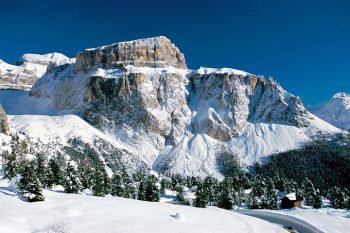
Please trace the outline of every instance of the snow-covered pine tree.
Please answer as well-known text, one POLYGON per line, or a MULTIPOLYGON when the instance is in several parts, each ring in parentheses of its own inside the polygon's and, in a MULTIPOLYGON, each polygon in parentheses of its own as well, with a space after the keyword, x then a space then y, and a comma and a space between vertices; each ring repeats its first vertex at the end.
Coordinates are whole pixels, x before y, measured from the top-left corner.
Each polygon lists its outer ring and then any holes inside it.
POLYGON ((306 178, 303 183, 302 186, 304 197, 304 204, 308 206, 313 206, 315 201, 314 199, 316 196, 316 191, 312 182, 310 179, 306 178))
POLYGON ((52 188, 55 185, 62 185, 63 183, 63 172, 61 166, 61 164, 56 160, 58 159, 51 158, 48 163, 48 166, 45 173, 44 186, 48 188, 52 188))
POLYGON ((116 174, 112 177, 111 184, 111 195, 119 197, 123 197, 126 189, 125 184, 123 182, 121 174, 116 174))
POLYGON ((140 180, 139 183, 138 188, 138 192, 137 196, 138 195, 137 199, 140 200, 145 201, 146 199, 145 183, 145 181, 144 180, 140 180))
POLYGON ((36 169, 37 175, 41 183, 43 184, 45 180, 46 163, 46 159, 44 155, 40 153, 38 153, 35 155, 36 159, 36 169))
POLYGON ((171 180, 169 178, 165 177, 164 176, 160 182, 160 187, 161 185, 160 192, 163 196, 165 194, 165 190, 168 189, 170 189, 172 185, 171 184, 171 180))
POLYGON ((17 156, 14 151, 13 149, 11 153, 7 152, 9 151, 4 151, 1 156, 2 158, 2 166, 4 174, 4 178, 11 179, 16 176, 17 173, 18 175, 19 162, 17 156))
POLYGON ((110 181, 108 175, 103 167, 99 167, 95 169, 95 171, 93 179, 92 191, 94 196, 104 196, 109 193, 110 183, 110 181))
POLYGON ((44 201, 45 198, 44 198, 40 181, 36 173, 35 164, 32 160, 31 162, 24 162, 23 165, 23 169, 21 169, 20 174, 20 179, 18 182, 18 187, 22 194, 24 199, 25 199, 29 202, 44 201))
POLYGON ((248 200, 248 207, 251 209, 259 209, 261 208, 261 204, 260 197, 257 197, 255 193, 253 191, 251 192, 250 192, 248 200))
POLYGON ((158 178, 153 175, 151 175, 147 177, 146 182, 146 189, 145 193, 146 201, 157 202, 159 201, 160 197, 160 192, 157 184, 158 178))
POLYGON ((208 200, 210 206, 211 205, 216 202, 216 198, 218 190, 218 180, 215 178, 211 176, 207 176, 204 180, 204 184, 203 182, 204 188, 208 196, 208 200))
POLYGON ((91 163, 87 161, 84 161, 79 164, 78 169, 79 178, 83 189, 91 189, 93 183, 94 169, 91 163))
POLYGON ((318 209, 322 207, 322 197, 319 190, 317 189, 315 193, 315 196, 312 198, 314 199, 313 208, 318 209))
POLYGON ((266 202, 265 208, 270 209, 276 210, 278 209, 277 194, 276 192, 274 183, 272 179, 268 179, 266 183, 266 185, 267 185, 265 194, 266 202))
POLYGON ((176 199, 176 203, 181 205, 184 204, 185 200, 184 195, 184 190, 182 186, 183 185, 178 185, 175 190, 177 192, 176 199))
POLYGON ((204 186, 202 182, 198 182, 197 186, 196 197, 193 204, 194 204, 195 207, 203 208, 207 208, 206 207, 208 203, 208 196, 204 187, 204 186))
POLYGON ((231 210, 232 209, 234 204, 235 204, 235 198, 236 200, 235 192, 231 192, 230 189, 228 182, 225 182, 225 179, 224 181, 220 183, 220 190, 217 199, 217 205, 219 208, 223 208, 229 210, 231 210))
POLYGON ((74 166, 70 163, 68 163, 65 173, 63 186, 64 186, 66 194, 67 193, 78 193, 80 190, 82 186, 78 176, 78 174, 74 166))
POLYGON ((345 191, 338 187, 333 187, 331 191, 330 192, 330 204, 331 204, 333 208, 338 209, 343 209, 347 207, 347 199, 345 191))

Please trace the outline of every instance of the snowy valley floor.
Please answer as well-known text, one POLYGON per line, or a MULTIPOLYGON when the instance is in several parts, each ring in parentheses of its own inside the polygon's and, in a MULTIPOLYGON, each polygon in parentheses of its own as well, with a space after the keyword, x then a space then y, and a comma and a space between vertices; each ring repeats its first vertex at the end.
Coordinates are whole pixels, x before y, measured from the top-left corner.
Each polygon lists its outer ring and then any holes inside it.
POLYGON ((285 232, 282 228, 264 221, 217 208, 209 208, 203 209, 191 207, 174 205, 165 203, 152 203, 108 196, 109 197, 95 197, 87 195, 68 194, 57 192, 44 190, 46 198, 44 202, 29 203, 21 200, 15 195, 7 189, 7 183, 3 179, 0 183, 0 232, 13 233, 34 233, 59 232, 57 231, 48 231, 50 229, 62 227, 70 230, 71 233, 94 233, 98 232, 109 233, 165 233, 183 233, 187 232, 196 233, 234 233, 281 233, 285 232))
POLYGON ((316 227, 322 231, 326 233, 346 233, 350 232, 350 211, 330 208, 313 209, 301 208, 297 208, 290 210, 280 210, 276 211, 268 210, 262 210, 267 211, 275 213, 289 215, 303 220, 307 222, 316 227))

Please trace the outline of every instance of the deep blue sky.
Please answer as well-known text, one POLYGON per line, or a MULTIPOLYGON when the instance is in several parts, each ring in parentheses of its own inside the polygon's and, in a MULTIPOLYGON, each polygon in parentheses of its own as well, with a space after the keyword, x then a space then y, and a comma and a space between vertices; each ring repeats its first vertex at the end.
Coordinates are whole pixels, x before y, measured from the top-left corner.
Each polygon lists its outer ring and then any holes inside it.
POLYGON ((344 0, 287 1, 279 0, 232 1, 218 0, 213 1, 199 0, 125 0, 121 1, 103 0, 78 0, 74 1, 60 0, 34 1, 0 0, 0 58, 8 62, 12 62, 23 53, 37 53, 60 52, 73 58, 77 52, 87 48, 127 40, 162 35, 169 37, 185 55, 189 68, 196 68, 200 66, 217 67, 230 67, 245 70, 252 73, 272 76, 288 91, 301 97, 306 104, 312 104, 328 99, 336 92, 350 92, 350 1, 344 0))

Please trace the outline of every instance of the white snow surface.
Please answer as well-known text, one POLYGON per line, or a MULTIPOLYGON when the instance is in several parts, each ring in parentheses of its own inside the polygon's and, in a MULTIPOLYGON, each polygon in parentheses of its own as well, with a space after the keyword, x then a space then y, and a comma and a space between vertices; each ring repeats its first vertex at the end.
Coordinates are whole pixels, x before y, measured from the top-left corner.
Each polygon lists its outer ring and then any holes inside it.
POLYGON ((276 213, 281 214, 289 215, 303 220, 313 225, 322 231, 328 233, 348 233, 350 228, 350 211, 338 209, 328 208, 315 209, 309 208, 295 208, 291 210, 280 210, 276 211, 270 210, 263 210, 268 211, 276 213))
POLYGON ((52 63, 56 65, 60 65, 68 63, 73 63, 75 62, 75 58, 73 59, 69 58, 64 55, 60 53, 55 53, 57 52, 53 53, 50 53, 41 55, 39 54, 32 54, 28 53, 21 56, 21 57, 16 61, 20 63, 25 62, 37 64, 48 64, 52 63))
POLYGON ((58 53, 49 53, 44 55, 34 54, 25 54, 19 58, 16 62, 19 65, 12 65, 0 60, 0 88, 14 88, 25 89, 29 90, 34 82, 42 77, 45 73, 50 67, 57 66, 68 63, 70 64, 75 62, 75 59, 71 59, 62 54, 58 53))
POLYGON ((43 202, 29 203, 21 200, 12 192, 7 189, 7 182, 0 179, 0 232, 13 233, 30 233, 35 232, 39 233, 50 232, 49 229, 54 225, 59 226, 68 230, 67 232, 82 233, 110 232, 119 233, 181 233, 186 232, 197 233, 211 233, 215 232, 226 233, 230 233, 234 231, 236 233, 278 233, 282 233, 286 232, 279 226, 254 218, 242 215, 225 210, 216 208, 208 208, 204 209, 163 203, 154 203, 114 197, 110 196, 104 197, 94 197, 89 195, 69 194, 58 192, 44 190, 44 194, 47 199, 43 202))
POLYGON ((250 73, 240 70, 236 69, 228 68, 213 68, 201 67, 195 71, 201 74, 210 74, 212 73, 225 74, 223 73, 232 74, 246 76, 246 75, 250 75, 250 73))
POLYGON ((322 103, 309 107, 309 110, 322 119, 333 125, 337 127, 345 130, 349 130, 350 128, 350 94, 344 93, 336 93, 329 101, 322 103))

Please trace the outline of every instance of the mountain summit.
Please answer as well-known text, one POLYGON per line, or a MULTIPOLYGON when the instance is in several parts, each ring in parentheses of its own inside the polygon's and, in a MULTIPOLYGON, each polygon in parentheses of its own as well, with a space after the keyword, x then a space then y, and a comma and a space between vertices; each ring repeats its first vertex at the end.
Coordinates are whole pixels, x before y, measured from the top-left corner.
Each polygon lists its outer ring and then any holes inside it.
POLYGON ((349 130, 350 128, 350 94, 342 93, 336 93, 329 101, 319 104, 310 107, 310 111, 322 119, 337 127, 345 130, 349 130))
MULTIPOLYGON (((166 37, 157 37, 113 44, 77 53, 76 62, 63 64, 48 70, 33 86, 28 97, 33 102, 40 100, 50 107, 49 112, 64 115, 50 121, 51 126, 45 128, 50 136, 50 128, 59 123, 59 119, 76 125, 66 128, 59 134, 61 139, 59 143, 53 136, 50 142, 71 148, 62 152, 72 157, 72 153, 86 156, 86 147, 91 148, 90 153, 112 170, 122 167, 135 169, 139 166, 145 166, 163 172, 180 173, 184 175, 196 175, 205 176, 210 174, 220 176, 223 155, 236 154, 247 166, 267 155, 295 148, 304 142, 321 132, 328 133, 340 132, 336 128, 321 120, 306 110, 300 98, 285 91, 275 80, 229 68, 216 69, 203 67, 196 70, 188 70, 184 56, 176 46, 166 37), (79 118, 74 116, 74 121, 65 119, 68 112, 81 116, 88 124, 79 123, 79 118), (83 125, 88 125, 84 134, 83 125), (86 134, 94 135, 87 139, 86 134), (64 134, 67 140, 61 140, 64 134), (80 129, 74 132, 69 129, 80 129)), ((13 117, 14 129, 24 131, 29 135, 33 134, 31 118, 13 117)), ((40 121, 40 117, 36 117, 36 123, 40 121)), ((49 122, 47 117, 43 120, 49 122)), ((17 101, 23 102, 23 98, 17 101)))

